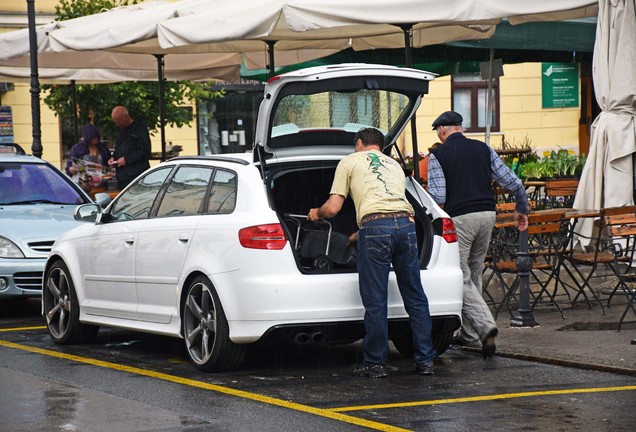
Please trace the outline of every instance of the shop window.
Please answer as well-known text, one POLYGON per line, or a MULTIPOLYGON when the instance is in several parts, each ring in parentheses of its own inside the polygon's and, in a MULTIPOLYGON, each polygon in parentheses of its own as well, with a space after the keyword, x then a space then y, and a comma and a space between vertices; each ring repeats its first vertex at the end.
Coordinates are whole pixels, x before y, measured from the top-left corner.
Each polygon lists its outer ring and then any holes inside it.
POLYGON ((252 148, 259 105, 263 97, 263 84, 219 84, 208 87, 212 91, 224 90, 225 96, 208 100, 200 100, 197 104, 199 137, 199 155, 208 155, 226 153, 244 153, 252 148))
MULTIPOLYGON (((464 118, 463 127, 466 132, 482 132, 486 131, 486 121, 488 81, 480 78, 479 73, 469 74, 457 74, 452 77, 452 102, 453 110, 461 114, 464 118)), ((491 131, 495 132, 500 131, 499 114, 499 79, 493 80, 492 93, 491 131)))

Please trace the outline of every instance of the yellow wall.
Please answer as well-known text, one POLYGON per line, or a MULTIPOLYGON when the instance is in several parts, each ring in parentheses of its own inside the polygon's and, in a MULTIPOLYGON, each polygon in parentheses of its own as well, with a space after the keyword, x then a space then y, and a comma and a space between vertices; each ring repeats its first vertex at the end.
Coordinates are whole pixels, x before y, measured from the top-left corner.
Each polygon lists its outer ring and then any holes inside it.
MULTIPOLYGON (((27 84, 15 84, 15 90, 7 93, 3 93, 1 101, 2 105, 7 105, 12 106, 14 140, 24 148, 27 153, 31 153, 32 135, 32 120, 30 86, 27 84)), ((60 142, 61 144, 59 125, 58 119, 52 111, 41 102, 40 114, 41 120, 41 139, 43 150, 42 158, 61 168, 60 153, 60 142)))
MULTIPOLYGON (((16 12, 20 13, 24 12, 26 15, 27 6, 27 2, 24 0, 2 0, 1 10, 8 12, 16 12)), ((54 11, 54 7, 60 2, 57 0, 35 0, 34 3, 34 9, 36 12, 44 12, 49 13, 54 11)))

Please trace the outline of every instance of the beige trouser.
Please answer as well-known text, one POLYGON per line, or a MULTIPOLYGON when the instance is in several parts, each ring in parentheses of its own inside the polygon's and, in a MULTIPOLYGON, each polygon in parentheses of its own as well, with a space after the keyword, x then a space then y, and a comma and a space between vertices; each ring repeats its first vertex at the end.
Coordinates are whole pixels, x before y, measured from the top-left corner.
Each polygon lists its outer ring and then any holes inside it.
POLYGON ((494 228, 496 213, 492 211, 471 213, 455 217, 453 219, 458 237, 460 256, 460 262, 464 278, 464 289, 462 315, 462 325, 458 337, 468 343, 482 342, 492 330, 497 328, 492 314, 482 295, 482 276, 485 257, 487 253, 493 228, 494 228))

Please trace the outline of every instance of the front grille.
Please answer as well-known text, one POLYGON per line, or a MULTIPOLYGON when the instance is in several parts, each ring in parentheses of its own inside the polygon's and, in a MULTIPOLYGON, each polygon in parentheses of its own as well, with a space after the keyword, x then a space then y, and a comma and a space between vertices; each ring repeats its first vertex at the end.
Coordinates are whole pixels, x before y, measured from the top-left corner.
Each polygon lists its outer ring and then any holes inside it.
POLYGON ((43 272, 22 272, 20 273, 15 273, 13 276, 15 284, 18 288, 23 289, 42 289, 43 272))
POLYGON ((29 248, 36 252, 45 253, 49 253, 51 250, 52 246, 54 242, 53 240, 49 240, 47 241, 28 242, 28 246, 29 248))

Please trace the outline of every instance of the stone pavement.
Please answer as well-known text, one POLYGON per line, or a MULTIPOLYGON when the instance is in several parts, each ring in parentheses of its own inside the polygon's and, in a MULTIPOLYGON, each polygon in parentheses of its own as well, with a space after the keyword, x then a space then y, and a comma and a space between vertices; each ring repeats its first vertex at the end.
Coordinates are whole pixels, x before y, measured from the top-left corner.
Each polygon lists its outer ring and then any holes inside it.
POLYGON ((574 308, 559 302, 564 310, 565 320, 553 304, 541 304, 535 309, 533 316, 539 325, 535 327, 511 327, 511 319, 507 309, 500 312, 497 318, 497 324, 500 332, 497 341, 497 355, 539 362, 632 375, 636 375, 636 314, 630 310, 626 316, 620 331, 617 331, 619 319, 628 304, 624 295, 614 297, 609 308, 606 306, 607 298, 605 288, 608 284, 601 281, 595 290, 605 305, 605 316, 597 302, 592 304, 593 308, 589 309, 585 302, 578 302, 574 308))

